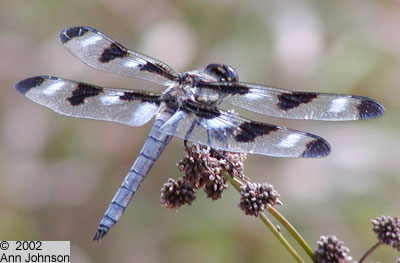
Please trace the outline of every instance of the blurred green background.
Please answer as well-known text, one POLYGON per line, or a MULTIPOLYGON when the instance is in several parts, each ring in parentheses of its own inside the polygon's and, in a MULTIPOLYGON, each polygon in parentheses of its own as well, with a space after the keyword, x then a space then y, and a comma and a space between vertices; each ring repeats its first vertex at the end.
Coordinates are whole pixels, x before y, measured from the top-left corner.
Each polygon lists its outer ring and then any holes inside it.
MULTIPOLYGON (((320 235, 334 234, 351 249, 350 254, 356 259, 377 240, 371 230, 370 219, 382 214, 399 216, 400 206, 400 105, 400 1, 346 0, 324 1, 164 1, 92 0, 88 1, 0 0, 0 236, 2 240, 71 240, 72 262, 295 262, 259 220, 245 216, 237 206, 239 199, 237 192, 231 187, 225 192, 222 200, 211 202, 200 191, 193 205, 181 208, 177 214, 159 206, 160 187, 168 178, 181 176, 175 164, 182 158, 183 142, 175 138, 154 167, 121 220, 101 243, 92 242, 93 235, 108 204, 137 155, 151 126, 136 128, 111 123, 77 119, 61 116, 26 99, 12 87, 17 81, 35 75, 47 74, 109 87, 147 89, 159 92, 163 89, 147 82, 97 71, 88 67, 69 54, 58 40, 58 32, 67 27, 82 25, 94 27, 126 46, 164 61, 179 71, 201 68, 212 62, 226 63, 237 69, 242 81, 265 84, 293 90, 356 94, 374 98, 384 105, 386 113, 382 118, 368 121, 337 123, 280 120, 242 112, 246 117, 319 134, 330 142, 333 150, 328 158, 308 160, 248 156, 245 174, 255 181, 272 183, 280 193, 284 206, 278 208, 299 230, 314 248, 320 235)), ((393 263, 399 252, 383 246, 371 259, 393 263)))

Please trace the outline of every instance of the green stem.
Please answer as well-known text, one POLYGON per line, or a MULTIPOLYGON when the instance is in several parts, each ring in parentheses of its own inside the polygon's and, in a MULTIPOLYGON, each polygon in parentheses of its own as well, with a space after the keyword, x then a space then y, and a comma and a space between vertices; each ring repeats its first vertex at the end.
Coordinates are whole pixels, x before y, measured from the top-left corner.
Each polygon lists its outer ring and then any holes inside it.
POLYGON ((317 263, 317 259, 315 254, 311 247, 309 245, 305 240, 287 219, 280 214, 274 207, 269 206, 268 211, 269 212, 284 226, 300 245, 313 261, 313 262, 317 263))
MULTIPOLYGON (((296 251, 283 236, 281 233, 273 224, 264 213, 260 213, 260 218, 263 223, 268 227, 275 236, 289 252, 295 259, 296 261, 300 263, 304 263, 305 261, 300 257, 296 251)), ((242 184, 239 180, 228 175, 226 175, 226 177, 235 188, 238 192, 240 192, 240 188, 242 184)))
POLYGON ((366 251, 359 261, 359 263, 362 263, 368 256, 374 252, 376 248, 377 248, 382 244, 379 242, 377 243, 370 248, 370 249, 366 251))
POLYGON ((280 231, 276 228, 264 213, 260 213, 259 215, 264 224, 268 227, 275 236, 289 252, 296 260, 296 261, 300 263, 304 263, 305 261, 300 257, 296 251, 283 236, 280 231))
POLYGON ((239 193, 241 191, 240 186, 241 188, 242 184, 238 179, 234 178, 233 178, 229 175, 224 176, 226 177, 239 193))

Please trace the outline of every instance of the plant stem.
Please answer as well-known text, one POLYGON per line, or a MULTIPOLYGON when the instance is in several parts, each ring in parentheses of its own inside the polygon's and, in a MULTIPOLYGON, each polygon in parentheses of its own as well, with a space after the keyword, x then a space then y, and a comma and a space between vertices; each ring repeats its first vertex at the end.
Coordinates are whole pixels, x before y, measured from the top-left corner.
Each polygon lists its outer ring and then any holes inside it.
POLYGON ((374 252, 376 248, 377 248, 382 244, 379 242, 377 243, 370 248, 370 249, 366 251, 359 261, 359 263, 362 263, 368 256, 374 252))
POLYGON ((226 175, 226 177, 239 193, 241 191, 240 186, 241 188, 242 184, 238 179, 234 178, 233 179, 230 175, 226 175))
POLYGON ((315 254, 311 247, 309 245, 296 229, 293 226, 288 220, 273 207, 272 206, 268 206, 268 212, 270 212, 279 222, 283 224, 283 225, 295 239, 314 262, 317 263, 317 259, 315 254))
POLYGON ((260 213, 259 215, 264 224, 268 227, 275 236, 289 252, 296 260, 296 261, 300 263, 304 263, 305 261, 300 257, 296 251, 283 236, 279 230, 278 232, 278 230, 267 217, 265 214, 266 213, 260 213))
MULTIPOLYGON (((296 251, 283 236, 279 230, 273 224, 264 213, 260 213, 259 215, 261 220, 270 230, 275 236, 289 252, 295 259, 296 261, 300 263, 304 263, 305 261, 300 257, 296 251)), ((226 175, 226 177, 235 188, 238 192, 240 192, 240 188, 242 184, 239 180, 228 175, 226 175)))

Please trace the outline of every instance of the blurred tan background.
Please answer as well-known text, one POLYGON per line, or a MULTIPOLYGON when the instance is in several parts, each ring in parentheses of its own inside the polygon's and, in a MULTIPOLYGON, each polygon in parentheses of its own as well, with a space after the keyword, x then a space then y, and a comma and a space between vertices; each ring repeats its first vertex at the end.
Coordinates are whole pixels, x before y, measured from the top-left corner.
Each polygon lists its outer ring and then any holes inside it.
MULTIPOLYGON (((175 138, 154 167, 123 217, 101 243, 93 243, 92 239, 100 219, 147 136, 150 126, 135 128, 111 123, 69 118, 57 114, 26 99, 12 87, 17 81, 35 75, 47 74, 109 87, 147 89, 159 92, 163 89, 147 82, 97 71, 88 67, 68 53, 58 40, 58 32, 67 27, 85 25, 95 28, 130 48, 160 59, 180 71, 203 68, 210 62, 222 62, 233 66, 239 73, 241 80, 295 90, 353 94, 371 97, 382 103, 387 113, 380 119, 356 122, 335 123, 280 120, 243 112, 246 117, 319 134, 331 143, 333 153, 326 158, 309 160, 272 158, 251 155, 246 162, 246 175, 255 181, 272 183, 280 193, 284 206, 279 209, 299 230, 313 247, 320 235, 336 234, 351 250, 350 254, 356 259, 376 241, 369 220, 381 214, 400 216, 400 88, 400 1, 347 0, 325 1, 161 1, 94 0, 88 1, 1 0, 0 8, 0 239, 5 240, 71 240, 73 262, 294 262, 292 258, 258 219, 247 217, 237 207, 239 196, 231 186, 220 201, 212 202, 200 191, 193 206, 183 207, 177 214, 159 206, 160 187, 168 178, 180 176, 176 164, 182 156, 183 142, 175 138)), ((382 262, 394 262, 398 252, 383 246, 373 258, 382 262)))

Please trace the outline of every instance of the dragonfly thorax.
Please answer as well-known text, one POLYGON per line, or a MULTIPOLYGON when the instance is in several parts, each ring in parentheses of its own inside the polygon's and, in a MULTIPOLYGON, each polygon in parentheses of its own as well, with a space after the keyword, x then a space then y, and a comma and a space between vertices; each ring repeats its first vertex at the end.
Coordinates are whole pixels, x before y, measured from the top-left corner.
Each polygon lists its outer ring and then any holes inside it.
POLYGON ((208 106, 217 105, 221 103, 224 97, 221 93, 214 89, 210 89, 206 87, 206 83, 209 82, 213 83, 218 82, 238 82, 239 78, 237 72, 233 68, 229 66, 224 64, 220 64, 212 63, 207 66, 203 71, 190 71, 183 74, 181 78, 180 84, 182 88, 184 94, 193 101, 201 103, 208 106))
POLYGON ((205 88, 204 84, 208 82, 213 82, 220 81, 215 76, 210 74, 203 71, 196 70, 194 71, 185 72, 182 76, 179 86, 172 86, 170 90, 166 91, 167 95, 175 98, 179 101, 188 99, 194 102, 197 102, 208 106, 213 105, 217 105, 221 103, 222 97, 219 92, 214 90, 205 88))
POLYGON ((222 102, 222 98, 220 94, 219 93, 209 89, 194 89, 193 96, 194 100, 197 102, 202 103, 206 105, 217 105, 221 103, 222 102))

